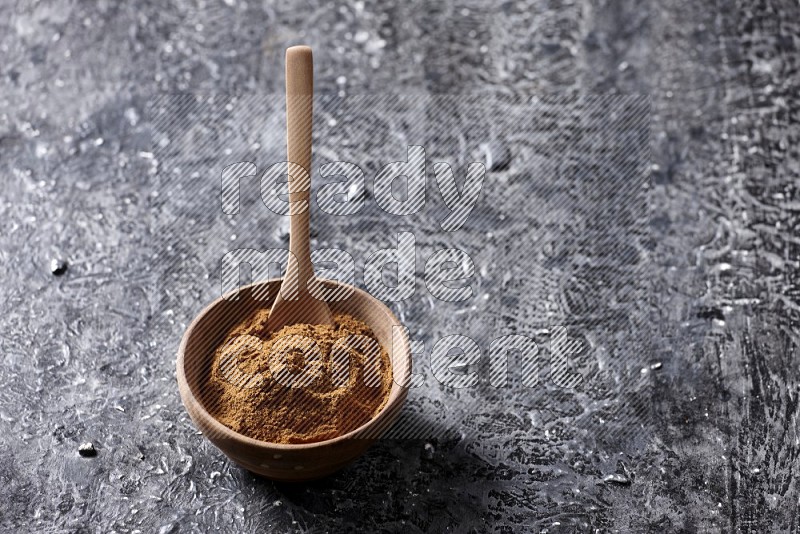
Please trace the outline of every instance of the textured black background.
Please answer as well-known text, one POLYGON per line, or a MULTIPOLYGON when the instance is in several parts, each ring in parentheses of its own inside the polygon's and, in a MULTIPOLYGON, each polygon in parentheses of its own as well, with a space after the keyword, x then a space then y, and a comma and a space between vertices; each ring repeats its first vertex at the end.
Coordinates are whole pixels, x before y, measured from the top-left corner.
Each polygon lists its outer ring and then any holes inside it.
MULTIPOLYGON (((799 260, 798 58, 800 11, 796 2, 564 1, 486 4, 447 1, 432 7, 395 2, 302 6, 229 0, 225 3, 157 5, 55 2, 0 6, 0 139, 2 292, 0 398, 0 524, 7 531, 187 532, 212 530, 339 531, 351 529, 397 531, 793 531, 798 529, 798 375, 799 260), (633 390, 620 369, 595 385, 595 396, 541 389, 535 403, 509 403, 507 412, 475 410, 473 418, 438 421, 450 430, 433 439, 381 441, 353 466, 329 479, 301 486, 274 485, 236 468, 196 434, 180 403, 174 378, 174 349, 187 321, 218 291, 214 268, 186 236, 174 242, 173 222, 186 215, 170 198, 167 162, 182 155, 157 144, 148 111, 155 95, 171 92, 242 94, 281 91, 284 47, 301 42, 314 46, 318 91, 351 94, 391 92, 529 95, 625 93, 650 95, 652 163, 647 200, 650 211, 649 237, 632 241, 647 249, 647 261, 630 281, 649 281, 647 308, 631 315, 647 319, 648 341, 631 361, 640 375, 633 390), (71 268, 59 279, 48 270, 51 257, 66 257, 71 268), (97 458, 79 458, 76 447, 85 440, 96 444, 97 458)), ((549 326, 525 290, 488 274, 490 298, 501 299, 486 336, 508 327, 507 314, 529 317, 528 328, 549 326)), ((422 298, 395 308, 430 343, 459 320, 475 329, 481 317, 453 315, 456 307, 428 311, 422 298)), ((497 184, 518 202, 545 189, 517 176, 531 157, 546 166, 554 157, 508 139, 513 162, 497 184)), ((584 274, 576 288, 564 277, 547 284, 569 317, 590 316, 596 274, 584 274)), ((525 218, 495 225, 488 211, 472 227, 535 246, 525 218)), ((317 235, 322 244, 357 246, 374 236, 362 224, 317 235)), ((573 249, 558 250, 539 242, 545 258, 529 264, 574 273, 573 249)), ((412 398, 414 412, 434 419, 448 409, 439 393, 412 398)), ((604 344, 604 317, 595 321, 589 341, 596 353, 604 344)), ((264 247, 281 243, 279 224, 268 224, 264 247)), ((580 222, 605 204, 575 211, 580 222)), ((459 244, 480 251, 486 238, 459 244)))

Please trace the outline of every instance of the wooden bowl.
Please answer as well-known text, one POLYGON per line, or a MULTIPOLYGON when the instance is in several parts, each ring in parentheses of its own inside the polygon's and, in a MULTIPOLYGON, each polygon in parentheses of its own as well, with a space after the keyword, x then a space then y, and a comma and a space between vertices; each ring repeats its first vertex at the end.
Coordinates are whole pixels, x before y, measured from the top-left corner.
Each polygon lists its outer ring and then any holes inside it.
MULTIPOLYGON (((411 373, 411 351, 407 336, 399 321, 384 304, 367 293, 351 286, 345 286, 354 291, 346 300, 328 302, 333 313, 348 313, 371 327, 378 341, 389 353, 393 369, 393 381, 388 400, 380 412, 372 419, 360 427, 337 438, 306 444, 279 444, 257 440, 236 432, 216 420, 207 409, 208 403, 202 394, 202 384, 207 381, 216 349, 223 341, 231 328, 259 308, 269 308, 280 286, 281 279, 273 279, 240 288, 238 300, 231 300, 236 291, 219 298, 206 307, 191 323, 183 336, 177 356, 177 377, 181 398, 193 422, 206 438, 237 464, 253 472, 271 479, 285 481, 299 481, 323 477, 347 465, 363 453, 396 419, 406 397, 411 373)), ((338 282, 322 281, 328 287, 344 286, 338 282)))

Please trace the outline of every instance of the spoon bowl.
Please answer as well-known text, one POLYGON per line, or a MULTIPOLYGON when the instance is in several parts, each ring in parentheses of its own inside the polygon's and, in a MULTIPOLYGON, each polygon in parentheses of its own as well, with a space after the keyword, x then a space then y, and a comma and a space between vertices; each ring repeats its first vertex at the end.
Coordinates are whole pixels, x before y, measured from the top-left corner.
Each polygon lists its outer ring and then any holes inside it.
POLYGON ((181 398, 193 422, 203 435, 233 461, 252 472, 274 480, 287 481, 300 481, 323 477, 347 465, 361 455, 395 421, 406 398, 411 374, 411 352, 408 337, 400 322, 384 304, 367 293, 354 287, 334 281, 319 280, 324 287, 349 295, 346 299, 328 302, 333 313, 347 313, 367 324, 372 330, 379 344, 388 351, 393 373, 393 381, 387 402, 376 416, 355 430, 336 438, 312 443, 296 444, 280 444, 261 441, 236 432, 216 420, 211 412, 212 401, 204 388, 209 378, 216 350, 232 327, 260 308, 270 308, 281 285, 282 279, 272 279, 246 286, 220 297, 204 309, 191 323, 182 338, 177 357, 177 377, 181 398))

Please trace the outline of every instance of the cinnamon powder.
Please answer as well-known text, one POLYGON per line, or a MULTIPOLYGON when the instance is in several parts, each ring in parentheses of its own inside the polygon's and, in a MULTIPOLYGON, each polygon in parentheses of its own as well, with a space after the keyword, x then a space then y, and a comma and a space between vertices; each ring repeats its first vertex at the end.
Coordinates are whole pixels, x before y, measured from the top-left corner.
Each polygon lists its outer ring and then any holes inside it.
POLYGON ((230 331, 223 344, 217 348, 208 382, 206 404, 213 416, 232 430, 256 439, 277 443, 309 443, 333 438, 350 432, 376 416, 388 399, 392 380, 392 369, 387 351, 379 345, 369 326, 347 314, 335 314, 333 326, 295 324, 272 333, 267 329, 269 310, 261 309, 230 331))

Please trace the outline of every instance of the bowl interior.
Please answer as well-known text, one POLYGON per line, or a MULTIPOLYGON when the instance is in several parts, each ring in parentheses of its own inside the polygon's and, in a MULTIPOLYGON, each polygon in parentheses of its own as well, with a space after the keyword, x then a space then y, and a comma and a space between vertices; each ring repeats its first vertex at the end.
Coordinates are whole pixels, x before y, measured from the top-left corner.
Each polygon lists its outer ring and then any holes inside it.
MULTIPOLYGON (((238 297, 234 301, 235 291, 217 299, 197 316, 184 335, 179 356, 179 374, 183 374, 190 393, 196 403, 212 421, 208 421, 204 433, 212 432, 254 443, 265 443, 237 433, 213 419, 213 402, 203 385, 208 380, 216 349, 224 340, 231 328, 258 309, 270 307, 280 287, 279 278, 244 286, 238 290, 238 297)), ((391 418, 399 408, 399 401, 405 397, 411 372, 411 358, 408 338, 401 324, 384 304, 367 293, 351 286, 345 286, 353 291, 347 299, 328 302, 333 313, 347 313, 367 324, 372 330, 380 344, 389 354, 393 372, 393 382, 388 401, 377 416, 352 432, 328 441, 333 441, 351 437, 373 438, 367 429, 374 420, 391 418)), ((326 287, 334 288, 343 284, 331 281, 322 281, 326 287)), ((302 447, 305 445, 285 445, 285 447, 302 447)), ((323 441, 307 445, 314 445, 327 443, 323 441)))

